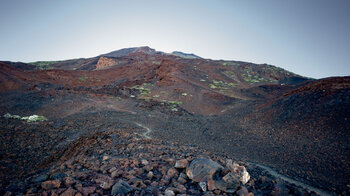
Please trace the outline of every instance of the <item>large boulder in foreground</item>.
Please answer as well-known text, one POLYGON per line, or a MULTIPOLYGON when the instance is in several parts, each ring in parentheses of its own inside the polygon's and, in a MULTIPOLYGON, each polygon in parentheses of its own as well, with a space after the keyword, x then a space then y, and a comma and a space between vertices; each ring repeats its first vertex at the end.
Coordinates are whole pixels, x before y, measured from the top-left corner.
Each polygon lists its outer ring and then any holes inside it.
POLYGON ((226 169, 218 163, 213 161, 209 159, 201 158, 195 158, 189 165, 186 170, 187 177, 193 181, 199 183, 200 187, 204 191, 208 188, 209 191, 219 190, 228 193, 234 193, 240 185, 249 182, 250 176, 245 167, 240 165, 236 163, 231 160, 227 160, 226 165, 226 169))
POLYGON ((190 179, 195 182, 206 182, 211 179, 213 179, 213 175, 223 170, 224 168, 219 164, 209 159, 201 158, 197 158, 193 160, 187 168, 186 171, 186 173, 189 178, 190 179))

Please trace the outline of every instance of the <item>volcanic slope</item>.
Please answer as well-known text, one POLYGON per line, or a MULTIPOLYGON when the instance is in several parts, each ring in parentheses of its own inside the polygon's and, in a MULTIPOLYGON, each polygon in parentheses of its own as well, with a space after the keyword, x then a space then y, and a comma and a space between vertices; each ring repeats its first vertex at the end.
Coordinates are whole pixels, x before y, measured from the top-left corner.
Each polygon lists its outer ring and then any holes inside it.
MULTIPOLYGON (((295 84, 308 80, 308 79, 294 74, 282 69, 267 64, 259 65, 250 63, 231 61, 218 61, 203 59, 189 59, 156 51, 147 47, 141 47, 139 48, 123 49, 120 51, 113 52, 86 60, 90 62, 94 61, 93 67, 94 71, 86 71, 50 70, 32 71, 22 70, 29 74, 24 77, 18 77, 18 86, 6 84, 6 80, 8 76, 4 76, 5 80, 2 82, 5 89, 28 88, 28 86, 42 85, 44 83, 73 87, 81 87, 92 88, 90 87, 105 88, 127 88, 134 89, 137 98, 162 102, 170 102, 180 106, 191 113, 208 114, 216 114, 223 110, 227 109, 227 105, 233 104, 239 100, 260 100, 273 97, 280 94, 287 89, 295 88, 295 84)), ((47 66, 74 69, 82 69, 86 63, 80 64, 80 60, 73 64, 70 61, 65 64, 61 62, 46 63, 47 66)), ((10 76, 16 75, 12 69, 10 76)), ((9 69, 4 63, 2 67, 9 69)), ((31 65, 38 65, 37 62, 31 65)), ((18 71, 19 74, 24 72, 18 71)))
MULTIPOLYGON (((252 162, 264 164, 294 178, 336 193, 344 193, 347 189, 349 174, 346 169, 350 161, 347 141, 349 137, 348 123, 349 113, 349 77, 316 80, 303 77, 271 65, 232 61, 214 60, 199 58, 190 58, 186 55, 170 54, 156 51, 148 47, 141 47, 121 50, 91 58, 62 61, 29 63, 26 69, 25 64, 5 62, 0 63, 1 100, 0 111, 4 114, 8 113, 26 116, 37 113, 48 117, 52 124, 58 123, 61 118, 76 118, 77 114, 90 114, 103 111, 112 111, 104 116, 106 121, 117 112, 121 121, 131 123, 135 122, 146 126, 153 130, 150 136, 161 139, 198 146, 214 153, 221 154, 252 162), (331 176, 331 180, 326 179, 331 176)), ((16 156, 12 159, 22 159, 16 156)))

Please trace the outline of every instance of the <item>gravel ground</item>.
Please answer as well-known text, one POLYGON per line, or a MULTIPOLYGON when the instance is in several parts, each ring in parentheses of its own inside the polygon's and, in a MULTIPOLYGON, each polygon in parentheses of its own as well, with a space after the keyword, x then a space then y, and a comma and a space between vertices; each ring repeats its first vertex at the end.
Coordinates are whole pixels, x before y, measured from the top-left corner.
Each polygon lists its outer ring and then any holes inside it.
MULTIPOLYGON (((307 146, 308 140, 301 135, 295 135, 293 139, 286 135, 278 136, 279 130, 267 125, 263 128, 255 126, 244 120, 244 116, 252 111, 246 110, 251 103, 240 103, 236 112, 228 112, 224 115, 205 116, 189 114, 179 108, 179 112, 173 112, 168 108, 157 103, 137 101, 130 107, 133 112, 118 111, 106 108, 90 103, 87 95, 65 93, 59 96, 48 93, 31 93, 25 94, 21 97, 14 93, 1 96, 2 101, 1 110, 4 114, 11 110, 15 114, 24 114, 46 111, 50 121, 37 123, 26 123, 20 120, 0 118, 0 160, 1 189, 3 194, 7 190, 20 190, 27 193, 28 187, 32 188, 35 194, 45 190, 40 189, 42 182, 33 183, 31 179, 47 173, 47 180, 54 180, 56 170, 62 169, 63 173, 71 172, 76 174, 83 170, 93 174, 82 177, 73 177, 76 183, 79 178, 83 186, 94 186, 96 194, 109 194, 111 190, 98 187, 98 183, 90 184, 99 173, 111 177, 114 184, 120 178, 133 185, 130 179, 126 178, 127 174, 113 178, 108 170, 100 171, 103 165, 127 160, 128 164, 137 158, 140 162, 140 153, 134 151, 138 149, 133 146, 132 151, 117 149, 113 138, 125 137, 128 141, 125 145, 132 143, 139 144, 141 148, 146 148, 142 142, 152 145, 152 149, 157 149, 149 159, 153 159, 160 164, 167 164, 167 170, 172 166, 166 160, 159 157, 157 153, 165 152, 163 148, 169 149, 169 158, 174 160, 205 155, 219 162, 227 157, 237 161, 248 161, 269 166, 290 177, 338 194, 346 194, 346 188, 342 187, 344 180, 348 173, 337 179, 337 172, 344 169, 342 164, 335 168, 327 169, 329 162, 339 161, 339 156, 331 156, 331 151, 338 146, 326 148, 322 144, 307 146), (146 132, 145 126, 152 131, 147 134, 152 140, 134 140, 142 137, 142 133, 146 132), (90 107, 82 107, 74 113, 70 114, 66 112, 73 108, 77 108, 84 104, 90 107), (107 163, 101 161, 104 155, 111 157, 116 156, 107 163), (68 103, 73 103, 70 108, 62 106, 68 103), (98 165, 86 167, 83 165, 93 163, 98 165), (327 159, 322 159, 323 154, 328 154, 327 159), (186 149, 183 154, 178 148, 186 149), (332 181, 324 180, 328 176, 332 181)), ((247 186, 248 190, 256 195, 269 195, 277 187, 294 194, 308 194, 302 190, 270 177, 260 169, 247 166, 248 171, 253 175, 256 186, 251 185, 247 186), (264 186, 265 179, 265 175, 269 182, 264 186)), ((196 184, 187 183, 185 193, 190 195, 203 194, 196 184)), ((169 186, 153 186, 158 188, 162 187, 157 194, 164 194, 166 189, 175 185, 171 182, 169 186)), ((57 193, 62 193, 72 186, 62 185, 57 193)), ((145 183, 145 177, 141 175, 142 181, 146 187, 152 187, 151 182, 145 183)), ((133 188, 137 194, 142 192, 139 184, 133 188)), ((76 193, 83 192, 74 186, 76 193)), ((64 178, 59 178, 60 182, 64 184, 64 178)), ((92 98, 101 101, 105 98, 92 98)), ((152 194, 147 191, 141 194, 152 194)), ((162 180, 160 176, 156 181, 162 180)))

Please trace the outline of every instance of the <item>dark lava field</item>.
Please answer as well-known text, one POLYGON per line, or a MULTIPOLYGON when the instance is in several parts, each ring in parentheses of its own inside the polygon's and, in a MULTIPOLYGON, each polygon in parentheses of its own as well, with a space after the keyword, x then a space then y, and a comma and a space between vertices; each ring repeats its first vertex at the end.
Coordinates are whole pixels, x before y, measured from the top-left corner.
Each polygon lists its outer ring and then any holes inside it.
POLYGON ((241 62, 204 59, 194 55, 179 53, 170 54, 156 51, 148 47, 139 47, 119 50, 92 58, 28 63, 12 62, 0 62, 0 195, 7 195, 297 195, 349 195, 350 164, 350 77, 336 77, 317 80, 300 76, 272 65, 241 62), (250 176, 249 180, 243 180, 243 165, 250 176))

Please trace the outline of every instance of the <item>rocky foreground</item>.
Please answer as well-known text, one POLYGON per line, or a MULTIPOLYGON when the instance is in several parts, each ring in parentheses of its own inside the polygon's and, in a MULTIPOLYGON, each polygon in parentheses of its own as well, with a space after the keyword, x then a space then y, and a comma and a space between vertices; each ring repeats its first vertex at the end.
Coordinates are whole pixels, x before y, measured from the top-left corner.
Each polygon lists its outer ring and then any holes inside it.
POLYGON ((145 139, 142 135, 118 130, 112 131, 96 132, 80 138, 70 145, 69 149, 48 169, 44 169, 37 173, 29 176, 3 189, 1 194, 8 195, 61 195, 65 196, 96 195, 165 195, 169 196, 176 195, 251 195, 317 195, 287 183, 266 174, 263 170, 241 162, 236 162, 226 157, 221 157, 190 146, 182 146, 172 143, 155 139, 145 139))

